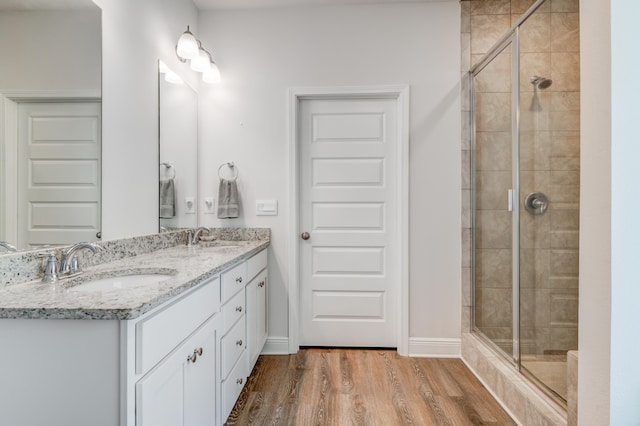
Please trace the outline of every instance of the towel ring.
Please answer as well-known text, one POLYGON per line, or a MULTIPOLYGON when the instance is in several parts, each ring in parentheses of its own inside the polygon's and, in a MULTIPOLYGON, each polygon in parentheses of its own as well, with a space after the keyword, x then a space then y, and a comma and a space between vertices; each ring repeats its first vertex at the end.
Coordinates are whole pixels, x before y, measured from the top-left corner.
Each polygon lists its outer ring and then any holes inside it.
POLYGON ((162 162, 161 165, 165 166, 165 167, 167 170, 172 172, 169 178, 170 179, 174 179, 176 175, 176 172, 174 166, 169 162, 162 162))
POLYGON ((235 181, 238 179, 239 175, 239 171, 238 169, 233 162, 227 162, 221 164, 218 170, 218 175, 220 179, 224 179, 221 173, 224 167, 226 166, 232 172, 233 176, 231 180, 235 181))

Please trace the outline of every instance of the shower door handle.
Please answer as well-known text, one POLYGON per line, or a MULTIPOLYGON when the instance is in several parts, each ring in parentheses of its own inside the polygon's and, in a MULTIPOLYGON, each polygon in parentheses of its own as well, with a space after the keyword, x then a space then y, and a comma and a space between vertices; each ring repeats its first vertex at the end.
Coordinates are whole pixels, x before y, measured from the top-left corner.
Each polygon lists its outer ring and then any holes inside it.
POLYGON ((514 208, 514 204, 513 189, 509 189, 508 192, 507 197, 507 201, 508 205, 507 207, 509 212, 512 212, 514 208))

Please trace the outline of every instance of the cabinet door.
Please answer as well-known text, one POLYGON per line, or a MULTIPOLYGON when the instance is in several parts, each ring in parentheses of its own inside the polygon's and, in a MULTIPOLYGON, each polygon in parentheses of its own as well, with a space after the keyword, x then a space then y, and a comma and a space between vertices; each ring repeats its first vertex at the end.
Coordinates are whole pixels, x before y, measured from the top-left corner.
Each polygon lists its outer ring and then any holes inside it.
POLYGON ((266 341, 267 335, 267 270, 263 270, 255 279, 250 282, 246 289, 247 295, 247 332, 249 372, 251 371, 266 341))
POLYGON ((217 318, 213 317, 206 322, 189 338, 136 384, 136 426, 185 426, 211 424, 215 423, 215 399, 216 379, 215 374, 217 318))

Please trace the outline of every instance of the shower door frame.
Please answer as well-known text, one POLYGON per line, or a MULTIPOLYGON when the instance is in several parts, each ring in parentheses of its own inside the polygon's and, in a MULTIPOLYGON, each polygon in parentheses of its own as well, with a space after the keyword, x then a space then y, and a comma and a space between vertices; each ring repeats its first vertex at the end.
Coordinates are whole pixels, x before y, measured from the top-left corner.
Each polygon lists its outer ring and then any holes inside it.
POLYGON ((521 372, 520 355, 520 213, 521 208, 520 197, 520 27, 546 0, 537 0, 489 50, 478 63, 472 66, 468 73, 471 107, 471 185, 472 190, 471 205, 471 224, 472 228, 471 241, 471 262, 472 298, 471 323, 473 332, 498 353, 504 356, 521 372), (476 229, 476 120, 475 77, 509 46, 511 47, 511 145, 512 151, 511 162, 512 166, 511 189, 505 198, 511 212, 512 260, 512 353, 508 354, 480 330, 476 325, 476 229))

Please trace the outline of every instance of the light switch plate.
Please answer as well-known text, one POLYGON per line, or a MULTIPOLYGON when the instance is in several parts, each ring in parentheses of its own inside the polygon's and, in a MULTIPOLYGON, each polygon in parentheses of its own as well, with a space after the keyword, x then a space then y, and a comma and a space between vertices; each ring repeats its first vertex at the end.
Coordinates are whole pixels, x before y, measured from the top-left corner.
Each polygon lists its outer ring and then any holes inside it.
POLYGON ((204 213, 207 214, 214 214, 215 212, 215 199, 212 197, 206 197, 204 200, 204 213))
POLYGON ((185 213, 188 214, 194 214, 196 211, 195 198, 193 197, 185 197, 185 213))
POLYGON ((274 216, 278 214, 278 204, 277 200, 256 200, 256 216, 274 215, 274 216))

